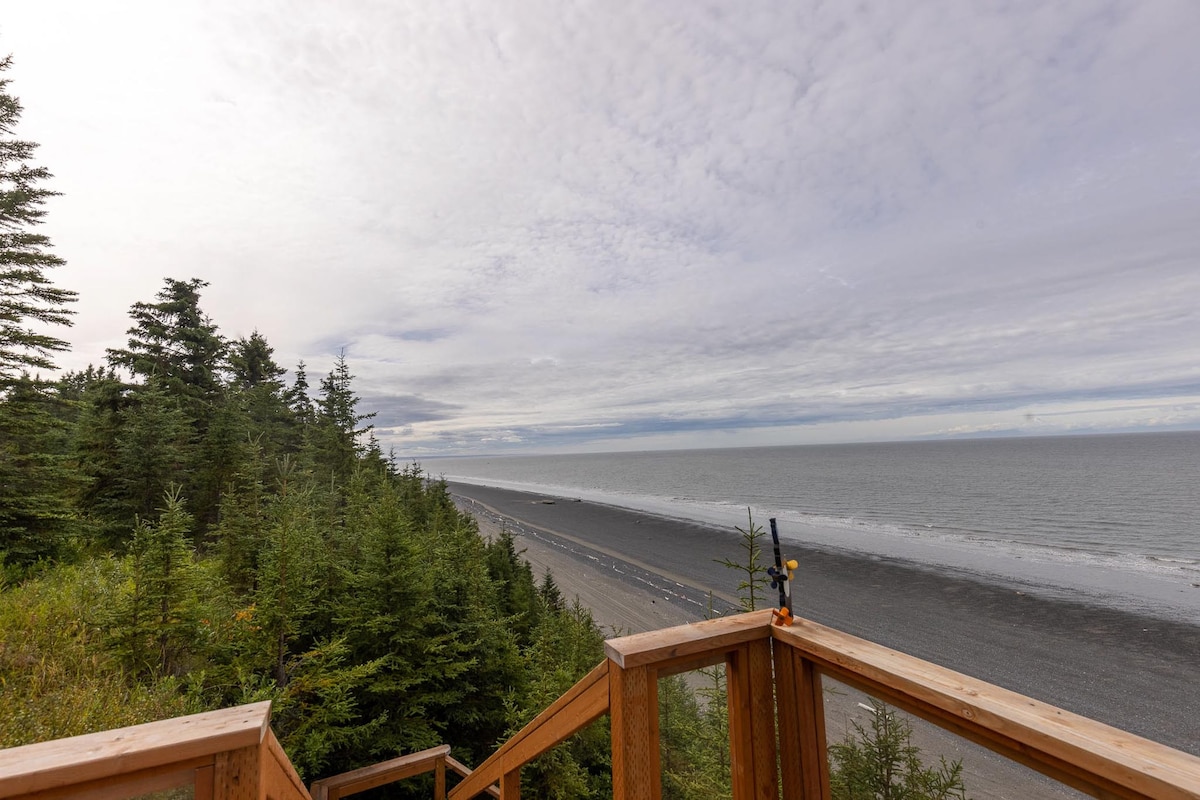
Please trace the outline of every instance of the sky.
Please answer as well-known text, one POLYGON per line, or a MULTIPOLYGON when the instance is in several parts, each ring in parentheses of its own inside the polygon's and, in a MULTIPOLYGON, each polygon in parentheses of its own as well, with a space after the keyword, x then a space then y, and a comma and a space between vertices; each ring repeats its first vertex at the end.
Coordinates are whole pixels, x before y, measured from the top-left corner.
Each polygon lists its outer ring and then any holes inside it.
POLYGON ((496 452, 570 452, 1200 428, 1200 3, 1190 0, 983 2, 668 2, 501 0, 418 2, 80 2, 1 0, 0 53, 12 53, 11 89, 26 107, 17 133, 40 144, 37 161, 55 174, 44 232, 67 263, 53 278, 81 295, 60 366, 77 370, 125 344, 131 304, 151 300, 167 278, 208 280, 201 306, 229 339, 262 333, 284 367, 305 361, 313 384, 343 351, 381 443, 405 457, 496 452))

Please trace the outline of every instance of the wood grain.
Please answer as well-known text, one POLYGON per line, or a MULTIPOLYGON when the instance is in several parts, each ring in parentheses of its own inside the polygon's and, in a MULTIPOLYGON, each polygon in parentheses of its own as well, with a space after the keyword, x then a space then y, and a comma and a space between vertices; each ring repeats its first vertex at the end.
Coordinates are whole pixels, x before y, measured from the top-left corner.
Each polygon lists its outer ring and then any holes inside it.
POLYGON ((661 771, 657 689, 657 677, 653 670, 643 666, 626 669, 612 665, 610 675, 613 800, 661 800, 661 771))
POLYGON ((745 642, 770 637, 771 611, 761 611, 692 623, 662 630, 641 633, 609 640, 605 644, 606 653, 613 662, 625 669, 650 664, 657 666, 660 662, 727 650, 745 642))
POLYGON ((0 799, 130 773, 249 746, 257 746, 263 739, 269 722, 270 702, 263 702, 166 720, 114 730, 0 750, 0 799))
POLYGON ((233 750, 227 750, 216 754, 214 766, 214 800, 261 800, 263 749, 256 745, 233 750))
POLYGON ((268 729, 264 745, 266 751, 264 761, 264 789, 267 800, 308 800, 309 794, 300 777, 291 763, 272 730, 268 729))
POLYGON ((823 672, 844 681, 1094 795, 1177 800, 1200 798, 1200 758, 1196 757, 939 666, 803 619, 791 627, 772 627, 775 640, 793 648, 823 672))

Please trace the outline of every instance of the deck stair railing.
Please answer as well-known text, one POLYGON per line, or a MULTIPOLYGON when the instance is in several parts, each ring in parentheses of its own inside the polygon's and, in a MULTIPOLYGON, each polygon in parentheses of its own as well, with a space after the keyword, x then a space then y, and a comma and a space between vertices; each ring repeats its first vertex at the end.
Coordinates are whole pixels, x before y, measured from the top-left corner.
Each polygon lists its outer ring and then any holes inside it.
MULTIPOLYGON (((453 773, 464 779, 471 774, 471 770, 463 764, 450 756, 450 748, 447 744, 435 747, 316 781, 311 786, 310 792, 313 800, 336 800, 374 788, 432 772, 434 776, 434 800, 447 800, 447 775, 453 773)), ((489 786, 482 790, 495 798, 499 798, 499 788, 489 786)))
MULTIPOLYGON (((1200 800, 1200 758, 1133 735, 1018 694, 803 619, 787 627, 776 626, 766 610, 614 639, 606 643, 607 659, 472 771, 453 759, 446 745, 315 782, 311 797, 332 800, 429 771, 435 773, 435 800, 468 800, 486 793, 503 800, 519 800, 521 768, 606 713, 611 717, 614 800, 661 800, 657 689, 661 677, 724 663, 728 690, 731 778, 736 800, 831 800, 822 682, 824 676, 852 686, 1097 798, 1200 800), (456 773, 462 779, 447 791, 447 774, 456 773)), ((269 704, 262 703, 0 752, 0 798, 18 797, 42 800, 82 796, 100 800, 123 798, 180 786, 192 786, 198 800, 302 800, 309 796, 268 726, 269 704)))
POLYGON ((0 751, 0 798, 115 800, 180 789, 190 789, 195 800, 306 800, 310 796, 269 726, 270 702, 263 702, 0 751))

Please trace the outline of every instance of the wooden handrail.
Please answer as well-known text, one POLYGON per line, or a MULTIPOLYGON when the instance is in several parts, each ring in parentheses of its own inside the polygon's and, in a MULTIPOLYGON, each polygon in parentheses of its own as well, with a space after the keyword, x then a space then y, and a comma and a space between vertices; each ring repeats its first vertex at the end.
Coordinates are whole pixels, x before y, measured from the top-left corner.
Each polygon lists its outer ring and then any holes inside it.
POLYGON ((467 800, 485 791, 493 784, 500 783, 500 797, 509 800, 519 792, 519 769, 530 761, 546 752, 609 711, 608 660, 601 663, 505 743, 449 793, 449 800, 467 800))
POLYGON ((730 673, 731 751, 735 775, 735 796, 743 799, 776 797, 770 764, 760 765, 760 742, 771 742, 769 731, 756 734, 764 696, 754 682, 773 682, 781 748, 800 757, 784 760, 783 793, 784 800, 826 800, 830 796, 820 676, 833 677, 1093 796, 1171 800, 1200 800, 1200 758, 899 652, 800 618, 790 627, 773 626, 769 610, 697 623, 610 640, 605 647, 616 671, 634 692, 630 699, 613 697, 614 794, 621 800, 657 800, 658 791, 645 785, 657 781, 657 725, 654 684, 659 676, 725 660, 730 673), (763 668, 760 642, 765 638, 774 642, 774 670, 763 668))
POLYGON ((0 750, 0 799, 91 783, 108 785, 123 780, 153 781, 156 775, 167 775, 169 771, 187 771, 213 764, 217 754, 260 747, 268 730, 270 702, 262 702, 107 731, 0 750))
POLYGON ((450 750, 449 745, 440 745, 435 747, 316 781, 311 786, 312 800, 335 800, 387 784, 430 772, 438 772, 441 777, 441 793, 435 789, 436 800, 443 800, 445 796, 444 771, 450 750))
POLYGON ((882 646, 800 618, 790 627, 770 627, 774 640, 791 648, 803 659, 811 661, 820 672, 862 690, 1094 796, 1112 795, 1131 798, 1200 798, 1200 758, 882 646))
MULTIPOLYGON (((472 770, 464 764, 453 758, 447 755, 446 762, 447 768, 454 772, 461 778, 466 778, 471 774, 472 770)), ((500 797, 500 791, 498 785, 490 785, 484 789, 484 792, 497 799, 500 797)))
POLYGON ((629 635, 605 641, 606 655, 622 669, 630 669, 642 666, 653 666, 659 675, 667 675, 674 671, 687 671, 694 668, 693 662, 710 661, 714 655, 733 649, 741 644, 770 637, 771 612, 766 610, 690 623, 670 628, 629 635))
POLYGON ((272 730, 267 728, 265 743, 269 757, 265 764, 267 782, 278 791, 267 793, 269 797, 282 799, 287 796, 311 800, 307 789, 272 730))

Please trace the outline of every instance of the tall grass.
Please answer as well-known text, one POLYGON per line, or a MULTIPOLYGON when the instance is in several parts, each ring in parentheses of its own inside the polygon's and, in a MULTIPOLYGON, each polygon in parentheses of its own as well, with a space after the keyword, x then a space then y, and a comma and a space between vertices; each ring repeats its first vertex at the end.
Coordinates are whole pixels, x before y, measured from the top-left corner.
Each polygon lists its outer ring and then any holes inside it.
POLYGON ((98 623, 104 609, 111 607, 123 576, 118 562, 107 557, 79 564, 55 567, 23 584, 0 591, 0 709, 0 747, 9 747, 146 722, 199 711, 180 689, 178 680, 168 679, 146 687, 126 678, 121 668, 101 644, 104 635, 98 623))

